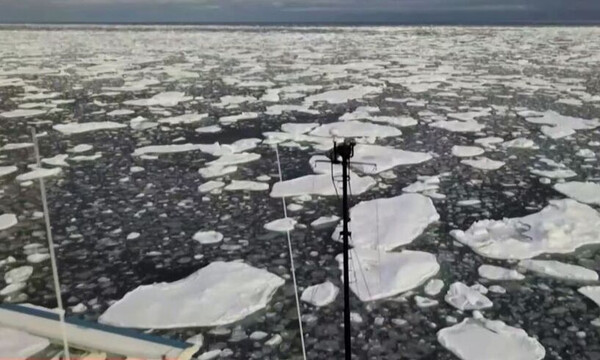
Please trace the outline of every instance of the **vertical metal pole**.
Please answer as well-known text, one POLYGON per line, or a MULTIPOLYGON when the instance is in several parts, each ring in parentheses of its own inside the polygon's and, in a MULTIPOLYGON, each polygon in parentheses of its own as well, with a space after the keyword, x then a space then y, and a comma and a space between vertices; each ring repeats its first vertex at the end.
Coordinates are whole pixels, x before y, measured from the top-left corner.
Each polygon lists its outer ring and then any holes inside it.
POLYGON ((347 172, 348 164, 348 158, 342 154, 342 167, 343 189, 342 203, 343 211, 343 229, 342 233, 343 239, 343 255, 344 271, 343 275, 344 281, 344 330, 345 352, 345 359, 350 360, 352 355, 351 352, 350 304, 349 269, 349 235, 348 224, 350 220, 349 217, 348 194, 348 176, 347 172))
MULTIPOLYGON (((63 306, 59 279, 52 235, 46 193, 45 184, 43 179, 41 176, 39 180, 42 202, 49 250, 55 290, 55 294, 59 311, 59 317, 63 342, 64 356, 65 360, 70 360, 70 356, 67 338, 66 334, 65 321, 64 317, 65 313, 63 306)), ((37 166, 41 169, 41 162, 37 137, 35 128, 32 128, 32 137, 34 145, 37 166)))

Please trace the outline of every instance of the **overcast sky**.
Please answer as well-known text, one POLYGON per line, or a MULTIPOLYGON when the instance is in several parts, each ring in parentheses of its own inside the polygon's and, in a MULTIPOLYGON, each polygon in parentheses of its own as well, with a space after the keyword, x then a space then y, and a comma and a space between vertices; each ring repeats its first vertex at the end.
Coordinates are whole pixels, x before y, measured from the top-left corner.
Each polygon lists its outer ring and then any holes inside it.
POLYGON ((386 23, 409 24, 421 23, 456 24, 492 24, 515 23, 529 24, 544 23, 600 23, 600 0, 0 0, 0 22, 92 22, 96 23, 167 22, 204 23, 245 22, 304 23, 308 22, 329 23, 386 23))

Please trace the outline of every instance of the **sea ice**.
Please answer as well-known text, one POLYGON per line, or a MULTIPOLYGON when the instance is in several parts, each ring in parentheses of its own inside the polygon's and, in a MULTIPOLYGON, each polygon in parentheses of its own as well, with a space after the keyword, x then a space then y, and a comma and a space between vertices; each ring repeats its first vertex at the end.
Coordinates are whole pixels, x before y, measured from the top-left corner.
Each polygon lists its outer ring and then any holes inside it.
POLYGON ((233 124, 241 120, 250 120, 258 118, 258 113, 252 112, 242 112, 242 113, 234 115, 224 116, 219 118, 219 122, 222 124, 227 125, 233 124))
POLYGON ((315 228, 316 229, 322 229, 329 228, 334 226, 339 222, 340 218, 341 217, 334 215, 330 215, 332 216, 322 216, 315 220, 311 223, 311 227, 315 228))
POLYGON ((564 183, 558 183, 554 185, 554 189, 563 194, 573 199, 583 203, 590 204, 600 205, 600 184, 589 182, 566 182, 564 183))
POLYGON ((493 306, 493 303, 484 295, 475 289, 473 289, 461 282, 456 282, 451 284, 448 291, 445 296, 445 301, 449 304, 460 310, 478 310, 488 308, 493 306))
MULTIPOLYGON (((416 238, 432 223, 439 220, 439 216, 430 198, 419 194, 404 194, 396 197, 363 201, 351 208, 350 213, 351 221, 349 227, 352 234, 351 245, 357 248, 377 249, 385 251, 391 250, 399 246, 409 244, 416 238)), ((338 240, 341 228, 338 227, 332 235, 333 240, 338 240)))
POLYGON ((185 278, 171 283, 161 283, 140 286, 109 307, 99 318, 99 322, 117 326, 134 328, 165 329, 189 327, 210 327, 229 324, 240 320, 266 306, 277 289, 286 282, 281 278, 265 270, 255 268, 242 262, 228 262, 216 261, 185 278))
POLYGON ((109 130, 118 129, 126 127, 126 125, 114 122, 108 121, 98 122, 72 123, 53 125, 53 129, 67 135, 77 134, 82 133, 94 131, 105 130, 109 130))
POLYGON ((309 134, 314 136, 325 137, 396 137, 402 135, 402 132, 398 129, 394 127, 383 125, 374 124, 358 121, 346 121, 344 122, 335 122, 322 125, 311 131, 309 134))
POLYGON ((305 104, 310 104, 316 102, 322 101, 331 104, 340 104, 345 103, 350 100, 359 99, 363 97, 368 94, 379 93, 383 90, 379 87, 363 86, 355 86, 349 89, 337 90, 333 90, 309 96, 305 98, 305 104))
POLYGON ((49 111, 46 109, 16 109, 14 110, 0 113, 0 118, 10 119, 17 118, 26 118, 38 116, 46 114, 49 111))
POLYGON ((280 219, 274 220, 264 225, 264 228, 267 230, 280 233, 285 233, 289 231, 292 231, 297 223, 297 221, 292 218, 282 218, 280 219))
POLYGON ((564 263, 553 260, 523 260, 519 262, 519 267, 538 274, 562 280, 585 281, 598 281, 598 274, 594 271, 581 266, 564 263))
POLYGON ((585 286, 578 289, 578 292, 589 298, 599 306, 600 306, 600 286, 585 286))
POLYGON ((504 359, 517 360, 540 360, 544 358, 546 353, 544 348, 534 337, 529 337, 524 330, 506 325, 505 322, 489 320, 482 317, 465 319, 459 324, 441 330, 436 334, 440 344, 462 360, 504 359))
POLYGON ((351 161, 351 165, 355 170, 365 174, 375 174, 389 170, 397 166, 417 164, 425 162, 432 158, 430 154, 421 152, 415 152, 396 149, 375 145, 367 145, 359 144, 355 146, 354 156, 351 161))
POLYGON ((59 166, 55 168, 48 169, 44 168, 37 168, 29 172, 22 174, 18 175, 16 178, 17 181, 22 182, 38 179, 56 176, 61 174, 62 170, 59 166))
POLYGON ((155 106, 170 107, 175 106, 180 103, 188 101, 194 98, 191 96, 185 96, 185 93, 172 91, 170 92, 166 92, 160 93, 155 95, 150 98, 144 99, 140 99, 128 100, 123 103, 127 105, 140 106, 155 106))
POLYGON ((221 233, 214 231, 210 230, 212 231, 200 231, 196 232, 193 236, 193 240, 197 241, 202 244, 212 244, 221 242, 223 240, 223 236, 221 233))
POLYGON ((583 245, 589 244, 600 243, 600 214, 589 206, 569 199, 550 200, 549 205, 540 211, 523 217, 511 218, 500 220, 483 220, 475 222, 467 231, 453 230, 449 233, 458 241, 471 247, 474 251, 483 256, 500 259, 528 259, 543 253, 568 253, 583 245))
POLYGON ((501 161, 492 160, 486 157, 479 157, 478 159, 472 160, 474 159, 462 160, 461 163, 478 169, 485 170, 496 170, 502 167, 505 163, 501 161))
POLYGON ((15 214, 3 214, 1 215, 0 216, 0 231, 2 231, 14 226, 18 223, 18 222, 17 218, 15 214))
POLYGON ((170 117, 159 119, 158 123, 170 125, 190 124, 194 123, 199 122, 209 117, 208 113, 189 113, 191 114, 186 114, 170 117))
POLYGON ((31 148, 33 147, 33 143, 9 143, 2 146, 1 150, 8 151, 13 150, 17 150, 31 148))
POLYGON ((466 133, 475 132, 479 132, 486 126, 475 121, 463 121, 453 120, 449 121, 443 120, 441 121, 437 121, 429 124, 430 127, 434 127, 447 130, 453 132, 462 132, 466 133))
POLYGON ((4 279, 7 284, 20 283, 26 282, 29 279, 33 272, 33 266, 20 266, 22 267, 15 268, 10 270, 4 274, 4 279))
POLYGON ((429 296, 435 296, 439 294, 443 288, 444 286, 444 281, 439 279, 431 279, 426 285, 424 289, 425 294, 429 296))
POLYGON ((207 166, 209 167, 200 168, 198 171, 202 177, 207 179, 221 177, 233 173, 237 171, 237 166, 207 166))
POLYGON ((491 280, 522 280, 526 277, 520 273, 516 270, 501 267, 492 265, 487 265, 483 264, 478 268, 478 272, 481 277, 491 280))
POLYGON ((318 307, 326 306, 334 301, 336 297, 339 292, 339 288, 329 281, 320 284, 307 287, 302 293, 301 298, 302 301, 306 302, 318 307))
POLYGON ((240 190, 249 191, 263 191, 269 189, 269 184, 261 182, 250 181, 246 180, 232 180, 231 183, 224 187, 224 190, 231 191, 236 191, 240 190))
POLYGON ((211 180, 209 181, 204 183, 199 186, 198 187, 198 191, 201 193, 208 193, 215 190, 219 189, 225 186, 225 183, 221 181, 217 181, 211 180))
MULTIPOLYGON (((425 252, 405 250, 401 252, 384 252, 376 250, 362 249, 351 249, 350 254, 351 259, 349 271, 357 273, 356 280, 350 283, 351 289, 361 301, 372 301, 390 297, 414 289, 422 284, 437 273, 439 268, 435 255, 425 252)), ((336 256, 340 269, 343 269, 343 263, 342 254, 336 256)))
MULTIPOLYGON (((334 196, 341 191, 341 184, 338 180, 335 187, 329 174, 322 174, 320 175, 308 175, 293 179, 275 183, 272 188, 270 195, 272 197, 288 197, 304 195, 311 195, 334 196)), ((372 178, 368 176, 361 177, 351 173, 350 178, 350 182, 353 194, 358 195, 364 193, 375 185, 376 181, 372 178)))
POLYGON ((15 166, 0 166, 0 177, 2 177, 13 173, 17 171, 19 169, 15 166))
POLYGON ((453 146, 451 151, 453 156, 462 157, 472 157, 482 155, 485 151, 485 150, 479 147, 475 146, 462 146, 457 145, 453 146))

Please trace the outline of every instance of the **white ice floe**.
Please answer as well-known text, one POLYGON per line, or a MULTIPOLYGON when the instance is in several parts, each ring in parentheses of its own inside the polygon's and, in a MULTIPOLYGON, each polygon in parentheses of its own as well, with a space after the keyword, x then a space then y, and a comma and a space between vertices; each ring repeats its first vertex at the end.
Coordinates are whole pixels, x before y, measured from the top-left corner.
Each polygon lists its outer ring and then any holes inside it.
POLYGON ((220 97, 220 101, 221 102, 212 104, 217 107, 222 107, 235 106, 244 103, 252 103, 257 101, 258 100, 254 97, 250 96, 234 95, 227 95, 220 97))
POLYGON ((27 256, 27 261, 30 263, 34 263, 34 264, 43 262, 49 259, 50 259, 50 255, 46 253, 35 253, 27 256))
POLYGON ((537 146, 534 141, 529 139, 523 138, 515 138, 515 139, 508 141, 505 142, 501 145, 506 148, 517 148, 526 149, 537 148, 537 146))
POLYGON ((577 130, 590 130, 600 126, 600 120, 590 120, 562 115, 554 111, 545 111, 541 116, 525 117, 525 120, 531 123, 538 124, 544 124, 550 126, 542 126, 542 132, 546 135, 555 139, 564 137, 573 134, 577 130))
POLYGON ((252 181, 244 180, 232 180, 231 183, 224 187, 224 190, 229 191, 241 191, 239 190, 248 191, 264 191, 269 189, 269 184, 261 182, 252 181))
POLYGON ((576 156, 589 159, 594 158, 596 157, 596 153, 592 150, 583 148, 585 149, 580 149, 576 152, 576 156))
POLYGON ((275 220, 274 220, 264 225, 264 229, 275 232, 284 233, 289 232, 287 231, 292 231, 297 223, 297 221, 292 218, 283 218, 275 220))
POLYGON ((500 220, 483 220, 475 222, 467 231, 453 230, 449 233, 458 241, 471 247, 474 251, 483 256, 500 259, 524 259, 531 258, 543 253, 566 253, 574 251, 578 247, 588 244, 600 243, 600 214, 589 206, 570 199, 550 200, 549 205, 540 211, 523 217, 511 218, 500 220))
POLYGON ((302 293, 301 298, 302 301, 309 303, 315 306, 320 307, 325 306, 333 302, 337 296, 339 292, 339 288, 329 281, 320 284, 307 287, 302 293))
POLYGON ((77 162, 94 161, 99 159, 103 156, 101 152, 96 152, 95 154, 87 155, 79 155, 68 158, 69 161, 77 162))
POLYGON ((577 173, 569 169, 557 169, 549 170, 531 169, 531 173, 538 176, 553 179, 564 179, 573 177, 577 176, 577 173))
POLYGON ((440 344, 462 360, 504 359, 517 360, 540 360, 544 358, 546 353, 544 347, 534 338, 529 336, 524 330, 506 325, 503 321, 491 320, 479 316, 472 318, 466 318, 459 324, 440 330, 436 335, 440 344))
POLYGON ((16 225, 18 222, 17 218, 15 214, 3 214, 1 215, 0 216, 0 231, 2 231, 10 228, 16 225))
POLYGON ((581 266, 564 263, 553 260, 523 260, 518 263, 520 268, 542 275, 558 279, 578 281, 594 281, 598 280, 598 274, 594 271, 581 266))
POLYGON ((280 115, 284 112, 297 112, 315 115, 319 114, 319 110, 310 109, 308 105, 304 105, 282 104, 278 104, 276 105, 268 106, 266 109, 265 114, 270 115, 280 115))
MULTIPOLYGON (((351 289, 361 301, 371 301, 390 297, 413 289, 421 285, 438 272, 439 268, 435 255, 425 252, 405 250, 401 252, 384 252, 376 250, 360 249, 351 249, 350 254, 351 259, 349 271, 357 273, 356 280, 350 283, 351 289)), ((335 257, 341 270, 343 268, 342 253, 335 257)))
POLYGON ((225 183, 221 181, 217 181, 211 180, 209 181, 204 183, 199 186, 198 187, 198 191, 201 193, 208 193, 215 190, 219 189, 225 186, 225 183))
POLYGON ((451 284, 448 291, 445 296, 445 301, 449 304, 460 310, 478 310, 492 307, 493 303, 483 294, 475 289, 473 289, 461 282, 456 282, 451 284))
POLYGON ((150 154, 163 154, 184 152, 193 151, 206 151, 205 149, 212 145, 198 144, 192 144, 189 143, 185 144, 158 145, 143 146, 145 147, 136 148, 133 154, 135 156, 150 154))
POLYGON ((479 147, 475 146, 462 146, 457 145, 453 146, 451 151, 453 156, 462 157, 472 157, 482 155, 485 151, 485 150, 479 147))
POLYGON ((59 154, 55 156, 50 158, 45 158, 41 160, 41 162, 47 165, 53 166, 68 167, 69 165, 66 161, 69 155, 65 154, 59 154))
POLYGON ((28 118, 43 115, 47 113, 49 111, 46 109, 16 109, 14 110, 0 113, 0 118, 10 119, 19 118, 28 118))
POLYGON ((202 177, 207 179, 221 177, 233 173, 237 171, 237 166, 207 166, 209 167, 200 168, 198 171, 202 177))
POLYGON ((589 182, 567 182, 563 183, 558 183, 554 185, 554 189, 563 194, 571 198, 583 203, 600 205, 600 184, 589 182))
POLYGON ((480 157, 477 159, 473 159, 463 160, 460 162, 464 164, 478 169, 485 170, 496 170, 502 167, 505 163, 501 161, 492 160, 486 157, 480 157))
POLYGON ((355 146, 354 156, 351 161, 352 167, 357 171, 367 174, 375 174, 389 170, 397 166, 417 164, 425 162, 432 158, 430 154, 422 152, 415 152, 396 149, 375 145, 367 145, 359 144, 355 146))
POLYGON ((333 90, 309 96, 305 98, 305 103, 308 104, 321 101, 326 102, 330 104, 340 104, 345 103, 350 100, 360 99, 366 95, 371 94, 380 93, 383 89, 379 87, 363 86, 355 86, 349 89, 337 90, 333 90))
POLYGON ((230 324, 266 307, 275 291, 286 282, 281 278, 265 270, 255 268, 242 262, 226 262, 216 261, 185 278, 175 282, 140 286, 109 307, 100 317, 99 322, 117 326, 135 328, 164 329, 190 327, 209 327, 230 324))
POLYGON ((465 121, 451 120, 449 121, 444 120, 440 121, 437 121, 429 124, 430 127, 433 127, 447 130, 453 132, 462 132, 467 133, 474 132, 478 132, 485 128, 485 125, 479 123, 475 121, 465 121))
POLYGON ((486 138, 481 138, 474 140, 475 143, 487 148, 493 148, 495 144, 498 144, 504 142, 504 139, 499 137, 484 137, 486 138))
POLYGON ((0 296, 7 296, 12 295, 21 291, 27 287, 27 284, 23 282, 17 282, 19 283, 15 283, 9 284, 0 290, 0 296))
POLYGON ((319 126, 319 124, 317 123, 285 123, 281 125, 281 130, 287 133, 293 134, 294 135, 298 135, 307 133, 315 128, 319 126))
POLYGON ((440 303, 436 300, 428 298, 417 295, 414 298, 417 306, 420 308, 427 308, 435 306, 436 306, 440 303))
POLYGON ((217 159, 207 163, 207 165, 212 166, 218 166, 222 167, 224 166, 242 164, 252 162, 260 159, 261 155, 256 153, 251 153, 243 152, 241 153, 237 153, 227 154, 223 155, 217 159))
POLYGON ((118 129, 126 127, 126 125, 114 122, 108 121, 98 122, 72 123, 53 125, 53 129, 67 135, 77 134, 82 133, 94 131, 107 130, 111 130, 118 129))
POLYGON ((481 204, 481 200, 477 199, 464 199, 466 200, 461 200, 457 201, 457 205, 460 206, 474 206, 479 205, 481 204))
POLYGON ((158 126, 157 122, 150 121, 150 120, 141 116, 138 116, 130 120, 130 124, 129 126, 134 130, 139 130, 137 131, 145 130, 157 127, 158 126))
POLYGON ((173 125, 190 124, 194 123, 199 122, 209 117, 208 113, 189 113, 191 114, 186 114, 175 116, 159 119, 158 123, 162 124, 173 125))
POLYGON ((492 265, 487 265, 483 264, 478 268, 478 272, 481 277, 491 280, 503 281, 506 280, 522 280, 526 277, 516 270, 492 265))
POLYGON ((116 109, 112 111, 111 111, 106 114, 108 116, 114 117, 130 115, 135 113, 135 111, 127 109, 116 109))
POLYGON ((219 120, 220 123, 226 125, 232 124, 242 120, 250 120, 258 118, 258 113, 252 112, 243 112, 239 114, 220 117, 219 120))
MULTIPOLYGON (((311 195, 334 196, 341 191, 341 181, 336 180, 336 185, 335 187, 329 174, 323 174, 319 175, 308 175, 293 179, 275 183, 270 194, 271 197, 287 197, 305 195, 311 195)), ((372 178, 368 176, 361 177, 351 173, 350 180, 353 195, 358 195, 364 193, 375 185, 376 181, 372 178)))
POLYGON ((547 126, 545 125, 541 127, 541 131, 542 133, 550 138, 555 139, 559 139, 575 134, 575 130, 569 127, 559 126, 547 126))
POLYGON ((185 93, 181 92, 172 91, 170 92, 166 92, 160 93, 155 95, 150 98, 144 99, 140 99, 128 100, 123 103, 127 105, 140 106, 155 106, 170 107, 175 106, 180 103, 188 101, 194 98, 191 96, 185 96, 185 93))
POLYGON ((315 228, 316 229, 322 229, 329 228, 334 226, 339 222, 340 218, 341 217, 334 215, 330 215, 332 216, 322 216, 315 220, 311 223, 311 227, 315 228))
POLYGON ((398 129, 394 127, 358 121, 347 121, 343 122, 335 122, 322 125, 311 131, 309 134, 314 136, 325 137, 382 137, 380 138, 389 137, 396 137, 402 135, 402 132, 398 129))
POLYGON ((197 128, 196 127, 195 132, 203 134, 208 133, 217 133, 221 131, 222 129, 220 126, 216 125, 209 125, 211 126, 206 126, 197 128))
POLYGON ((440 293, 444 286, 444 281, 439 279, 432 279, 430 280, 429 280, 424 288, 424 292, 429 296, 435 296, 439 294, 440 293))
POLYGON ((4 327, 0 327, 0 358, 7 359, 24 359, 32 357, 46 348, 50 345, 49 340, 39 337, 30 334, 19 330, 4 327))
POLYGON ((415 182, 401 189, 403 192, 412 193, 428 192, 437 190, 439 187, 440 179, 436 176, 430 176, 432 177, 427 177, 419 179, 415 182))
POLYGON ((599 306, 600 306, 600 286, 585 286, 578 289, 578 292, 582 294, 587 297, 593 301, 599 306))
POLYGON ((212 244, 221 242, 223 240, 223 236, 224 235, 219 232, 214 231, 210 230, 212 231, 200 231, 196 232, 193 236, 193 240, 197 241, 202 244, 212 244))
POLYGON ((37 168, 29 172, 22 174, 18 175, 16 178, 17 181, 22 182, 38 179, 57 176, 61 174, 63 170, 59 167, 49 169, 43 168, 37 168))
POLYGON ((29 279, 33 272, 33 266, 22 266, 17 268, 12 269, 5 273, 4 279, 7 284, 20 283, 24 283, 29 279))
POLYGON ((418 124, 417 120, 409 116, 372 116, 365 119, 372 122, 383 123, 391 125, 397 127, 407 127, 414 126, 418 124))
MULTIPOLYGON (((357 248, 377 249, 385 251, 391 250, 399 246, 409 244, 416 238, 432 223, 439 220, 439 216, 430 198, 419 194, 404 194, 396 197, 363 201, 351 208, 350 213, 352 220, 349 226, 352 236, 351 245, 357 248)), ((332 235, 333 240, 338 240, 341 228, 337 228, 332 235)))
POLYGON ((0 166, 0 177, 2 177, 13 173, 17 171, 19 169, 15 166, 0 166))
POLYGON ((33 147, 33 143, 8 143, 3 146, 0 149, 5 151, 16 150, 31 148, 33 147))

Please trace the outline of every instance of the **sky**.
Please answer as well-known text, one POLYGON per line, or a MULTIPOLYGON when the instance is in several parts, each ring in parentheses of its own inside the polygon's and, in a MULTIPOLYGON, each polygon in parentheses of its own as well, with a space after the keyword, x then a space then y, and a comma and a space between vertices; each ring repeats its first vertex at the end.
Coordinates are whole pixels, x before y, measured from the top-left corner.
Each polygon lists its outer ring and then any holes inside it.
POLYGON ((427 24, 600 24, 600 0, 0 0, 0 23, 52 23, 56 22, 73 23, 304 23, 427 24))

